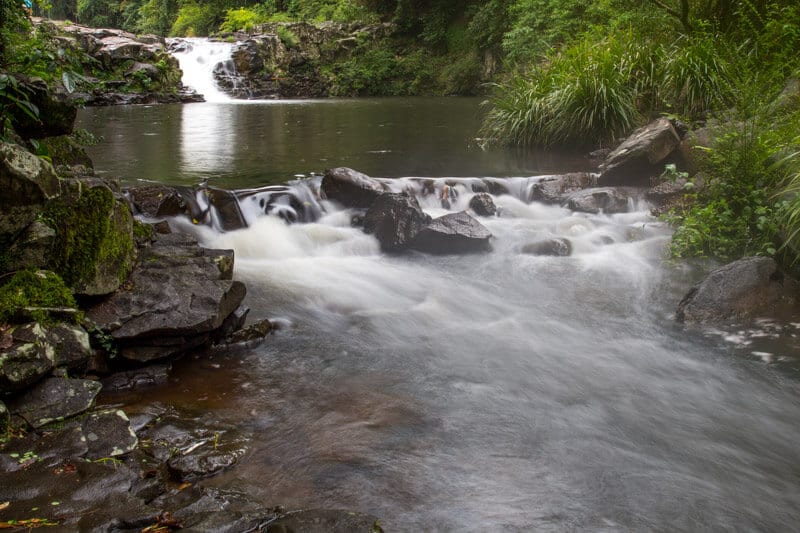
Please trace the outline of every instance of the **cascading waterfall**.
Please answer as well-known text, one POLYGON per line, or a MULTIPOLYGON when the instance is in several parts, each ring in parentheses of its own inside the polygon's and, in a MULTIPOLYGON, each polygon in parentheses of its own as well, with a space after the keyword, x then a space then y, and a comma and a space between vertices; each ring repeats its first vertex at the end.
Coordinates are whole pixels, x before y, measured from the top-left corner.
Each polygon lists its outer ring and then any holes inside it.
POLYGON ((228 78, 236 79, 229 74, 235 71, 231 58, 232 51, 236 43, 210 41, 203 38, 182 38, 171 43, 171 48, 175 50, 172 54, 179 62, 183 75, 182 81, 184 85, 203 95, 207 102, 229 102, 233 99, 219 88, 214 75, 215 70, 221 69, 228 73, 228 78))

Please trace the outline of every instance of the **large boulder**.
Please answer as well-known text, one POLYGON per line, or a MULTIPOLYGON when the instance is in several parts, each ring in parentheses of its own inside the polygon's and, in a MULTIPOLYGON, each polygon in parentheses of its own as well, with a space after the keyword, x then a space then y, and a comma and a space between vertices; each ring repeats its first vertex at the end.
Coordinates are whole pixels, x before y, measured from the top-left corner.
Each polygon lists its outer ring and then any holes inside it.
POLYGON ((369 208, 376 199, 388 189, 383 183, 355 170, 344 167, 340 167, 326 170, 320 188, 327 198, 335 201, 347 207, 362 208, 369 208))
POLYGON ((51 251, 55 245, 56 233, 53 229, 40 221, 33 221, 9 248, 4 270, 11 272, 27 269, 43 269, 49 264, 51 251))
POLYGON ((126 280, 135 260, 136 254, 133 236, 133 218, 128 204, 111 189, 108 184, 100 180, 70 180, 66 182, 65 193, 59 198, 48 203, 44 212, 44 222, 56 231, 56 239, 51 262, 52 267, 77 294, 95 296, 108 294, 116 290, 126 280))
POLYGON ((628 202, 629 196, 621 189, 610 187, 602 187, 582 190, 572 194, 567 199, 565 206, 569 209, 575 211, 596 214, 602 212, 606 214, 624 213, 628 211, 628 202))
POLYGON ((666 118, 661 118, 636 130, 618 147, 612 152, 601 166, 601 174, 598 180, 598 185, 602 186, 617 185, 629 185, 648 186, 651 177, 660 175, 663 170, 663 166, 669 156, 677 149, 681 142, 681 138, 670 120, 666 118))
POLYGON ((94 403, 95 398, 100 391, 102 385, 98 382, 89 380, 57 378, 50 378, 43 381, 12 400, 9 404, 9 410, 25 419, 32 427, 37 428, 53 422, 74 416, 90 409, 94 403))
POLYGON ((490 247, 491 232, 475 219, 465 212, 447 214, 434 220, 420 231, 410 244, 411 248, 428 253, 437 254, 452 254, 488 251, 490 247))
POLYGON ((142 251, 138 266, 130 277, 130 288, 118 291, 109 298, 88 310, 87 316, 109 335, 120 348, 120 354, 125 358, 143 362, 175 355, 207 342, 212 334, 221 328, 226 320, 239 306, 247 292, 243 283, 231 280, 232 252, 200 248, 194 238, 181 234, 161 235, 151 246, 142 251))
POLYGON ((39 216, 44 203, 60 194, 60 182, 52 166, 48 163, 15 144, 0 142, 0 202, 0 249, 8 245, 39 216))
POLYGON ((380 243, 382 251, 395 252, 406 249, 419 232, 431 221, 430 217, 422 211, 415 197, 405 193, 384 193, 377 197, 367 212, 364 218, 364 231, 369 234, 374 234, 380 243))
POLYGON ((773 315, 793 306, 797 297, 798 283, 782 273, 773 259, 764 257, 750 257, 741 259, 712 271, 707 277, 689 291, 679 304, 676 313, 677 321, 689 323, 715 323, 752 318, 761 315, 773 315))
POLYGON ((40 380, 52 371, 55 366, 55 350, 52 344, 43 341, 46 337, 46 331, 40 324, 28 324, 4 333, 4 337, 9 345, 0 352, 0 393, 11 392, 21 390, 40 380))
POLYGON ((571 173, 562 175, 543 176, 531 186, 528 200, 550 204, 561 204, 567 196, 577 191, 595 186, 597 179, 595 175, 588 173, 571 173))

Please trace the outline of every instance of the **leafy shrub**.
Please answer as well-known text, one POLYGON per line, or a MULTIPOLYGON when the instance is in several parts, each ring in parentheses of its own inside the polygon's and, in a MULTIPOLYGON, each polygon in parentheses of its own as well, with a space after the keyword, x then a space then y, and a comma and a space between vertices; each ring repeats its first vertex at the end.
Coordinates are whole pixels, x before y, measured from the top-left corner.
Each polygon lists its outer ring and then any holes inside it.
POLYGON ((216 3, 201 4, 190 0, 182 4, 178 11, 177 17, 171 27, 170 34, 176 36, 207 36, 215 31, 221 19, 224 12, 216 3))
POLYGON ((241 31, 250 32, 258 24, 268 21, 268 16, 263 15, 254 9, 239 8, 237 9, 231 9, 227 10, 225 18, 219 28, 222 32, 230 32, 241 31))
POLYGON ((277 29, 277 34, 280 39, 286 47, 290 49, 297 47, 299 43, 299 39, 288 27, 284 26, 279 26, 277 29))

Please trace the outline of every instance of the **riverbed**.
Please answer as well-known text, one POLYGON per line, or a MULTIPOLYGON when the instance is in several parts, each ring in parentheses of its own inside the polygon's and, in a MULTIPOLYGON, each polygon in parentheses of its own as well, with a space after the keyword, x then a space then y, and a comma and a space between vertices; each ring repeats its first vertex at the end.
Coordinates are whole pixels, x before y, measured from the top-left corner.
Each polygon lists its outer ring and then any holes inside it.
MULTIPOLYGON (((382 255, 375 239, 350 226, 351 212, 329 203, 318 222, 288 225, 276 217, 262 217, 246 229, 222 234, 181 220, 173 224, 197 235, 206 246, 236 250, 236 277, 247 283, 251 320, 267 316, 282 327, 262 344, 188 357, 175 365, 169 385, 103 400, 133 407, 156 402, 209 413, 238 427, 248 438, 247 452, 234 468, 201 484, 246 492, 272 507, 357 509, 379 516, 387 531, 614 531, 793 530, 800 521, 800 393, 795 325, 759 324, 717 332, 685 330, 674 323, 675 306, 704 268, 664 260, 671 229, 650 215, 647 204, 635 203, 630 213, 609 216, 573 213, 564 208, 528 202, 524 194, 532 176, 588 168, 582 157, 484 148, 475 140, 482 110, 477 99, 385 99, 82 109, 78 124, 103 138, 91 151, 98 173, 133 183, 149 180, 173 184, 209 183, 232 190, 308 178, 328 167, 349 166, 376 176, 500 177, 511 193, 494 196, 502 216, 480 220, 494 235, 491 252, 477 256, 382 255), (525 244, 553 236, 571 240, 571 257, 540 257, 521 253, 525 244)), ((433 217, 447 212, 435 198, 422 198, 422 207, 433 217)), ((465 185, 449 210, 464 209, 471 193, 465 185)))

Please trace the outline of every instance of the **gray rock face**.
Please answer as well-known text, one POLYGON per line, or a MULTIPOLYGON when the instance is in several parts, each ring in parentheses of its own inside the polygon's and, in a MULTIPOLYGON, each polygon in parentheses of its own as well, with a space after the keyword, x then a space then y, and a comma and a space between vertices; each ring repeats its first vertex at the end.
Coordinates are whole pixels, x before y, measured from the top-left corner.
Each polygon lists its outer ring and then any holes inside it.
POLYGON ((589 173, 571 173, 569 174, 543 177, 531 187, 529 199, 533 201, 551 204, 559 204, 563 202, 565 198, 571 194, 580 190, 596 186, 597 177, 589 173))
POLYGON ((36 219, 46 201, 60 194, 60 183, 52 166, 19 146, 14 144, 0 142, 0 202, 0 247, 11 242, 36 219))
POLYGON ((231 251, 217 251, 200 248, 192 237, 180 234, 162 235, 151 247, 142 251, 139 265, 130 277, 131 290, 119 291, 87 312, 87 316, 112 336, 121 348, 122 357, 144 362, 176 354, 206 342, 211 334, 222 326, 227 317, 238 308, 246 293, 244 283, 229 280, 233 262, 231 251))
POLYGON ((418 233, 411 243, 411 248, 416 250, 434 254, 452 254, 488 251, 490 246, 489 242, 492 235, 482 224, 465 212, 451 213, 435 219, 418 233))
POLYGON ((548 256, 558 256, 562 257, 571 255, 572 247, 570 240, 563 238, 554 238, 528 244, 522 247, 521 252, 524 254, 548 256))
POLYGON ((155 218, 168 217, 189 214, 189 208, 186 202, 179 192, 176 188, 160 185, 147 185, 127 188, 126 192, 136 210, 140 213, 148 217, 155 218))
POLYGON ((616 188, 607 187, 587 189, 571 194, 568 198, 565 205, 569 210, 595 214, 602 212, 606 214, 623 213, 628 211, 628 195, 621 190, 616 188))
POLYGON ((601 175, 597 183, 602 186, 617 185, 631 185, 648 186, 650 176, 662 174, 664 161, 680 146, 681 139, 669 119, 661 118, 638 129, 610 154, 606 160, 601 166, 601 175))
POLYGON ((50 251, 53 245, 56 236, 55 231, 39 221, 34 221, 10 247, 8 255, 10 259, 6 266, 8 272, 27 269, 44 269, 48 264, 50 251))
POLYGON ((496 215, 497 209, 491 196, 487 193, 478 193, 470 199, 469 206, 478 216, 483 216, 490 217, 496 215))
POLYGON ((383 183, 355 170, 344 167, 340 167, 326 170, 321 185, 322 191, 328 199, 336 201, 346 207, 363 208, 369 208, 372 204, 386 189, 383 183))
POLYGON ((12 333, 14 346, 33 346, 39 349, 29 353, 43 353, 48 360, 56 367, 64 367, 72 369, 85 367, 93 353, 90 344, 88 333, 82 327, 72 324, 61 323, 51 326, 43 326, 37 323, 33 323, 15 327, 12 333))
POLYGON ((101 388, 101 384, 95 381, 75 379, 50 378, 43 381, 14 399, 9 405, 10 411, 22 417, 34 428, 41 427, 51 422, 71 417, 81 413, 91 408, 97 395, 101 388))
POLYGON ((784 276, 778 269, 774 259, 762 257, 749 257, 731 263, 714 270, 702 281, 690 290, 679 304, 676 313, 676 319, 681 322, 692 323, 713 323, 750 318, 777 313, 793 305, 796 301, 798 286, 797 282, 784 276))
POLYGON ((0 352, 0 392, 11 392, 21 390, 41 379, 55 367, 55 350, 51 343, 46 342, 46 330, 38 324, 28 324, 14 329, 11 333, 13 344, 8 348, 0 352))
POLYGON ((91 413, 81 421, 81 428, 88 447, 86 458, 94 460, 107 457, 116 457, 124 455, 136 449, 138 442, 138 438, 131 428, 127 415, 121 410, 110 409, 91 413))
POLYGON ((404 250, 431 219, 421 209, 415 197, 405 193, 383 193, 374 201, 364 217, 364 231, 369 234, 374 234, 380 243, 382 250, 388 252, 396 252, 404 250))

